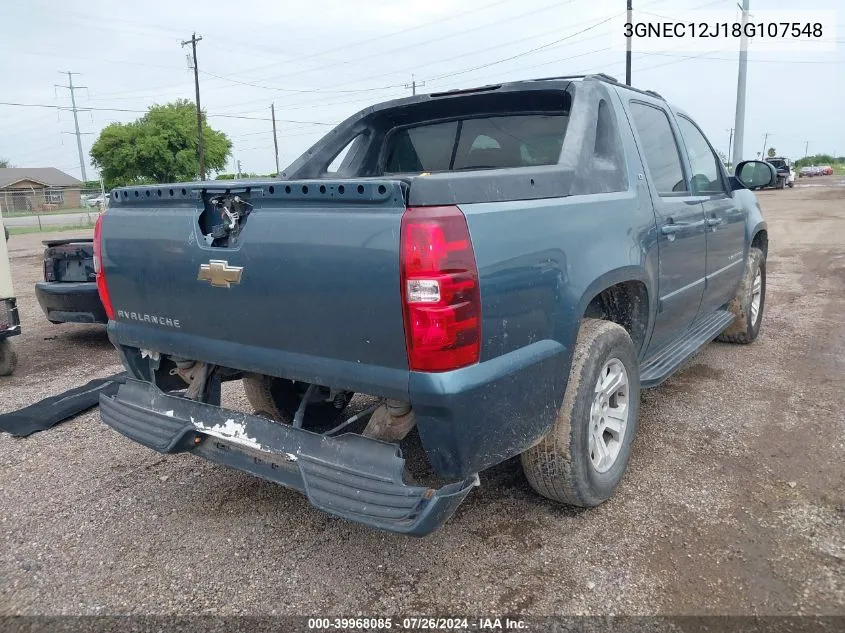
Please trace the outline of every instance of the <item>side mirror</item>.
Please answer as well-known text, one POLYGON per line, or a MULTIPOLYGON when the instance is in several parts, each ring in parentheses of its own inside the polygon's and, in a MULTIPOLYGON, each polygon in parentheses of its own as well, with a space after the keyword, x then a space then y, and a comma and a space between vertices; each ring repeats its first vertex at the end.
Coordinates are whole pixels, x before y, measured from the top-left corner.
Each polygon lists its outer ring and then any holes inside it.
POLYGON ((777 180, 777 172, 773 165, 765 161, 750 160, 740 162, 737 166, 735 173, 736 179, 748 189, 757 189, 775 184, 777 180))

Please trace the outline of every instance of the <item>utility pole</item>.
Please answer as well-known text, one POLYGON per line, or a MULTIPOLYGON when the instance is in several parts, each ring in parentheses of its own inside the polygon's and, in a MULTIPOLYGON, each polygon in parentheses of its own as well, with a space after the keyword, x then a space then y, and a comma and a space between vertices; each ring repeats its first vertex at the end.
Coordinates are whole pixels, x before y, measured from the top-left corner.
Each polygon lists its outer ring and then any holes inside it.
POLYGON ((274 103, 271 103, 271 109, 273 132, 273 136, 275 155, 276 174, 278 177, 279 169, 279 156, 277 136, 276 127, 276 121, 275 116, 274 103))
MULTIPOLYGON (((84 155, 82 145, 77 113, 77 109, 75 101, 75 89, 87 88, 84 86, 74 86, 72 80, 72 76, 80 73, 74 73, 70 71, 66 71, 69 82, 67 86, 57 84, 56 86, 68 89, 70 93, 75 130, 81 174, 83 183, 87 181, 84 155)), ((59 71, 64 75, 65 71, 59 71)))
POLYGON ((425 81, 418 83, 416 82, 413 73, 412 76, 412 82, 409 84, 405 84, 405 88, 410 88, 412 91, 412 95, 416 95, 416 88, 418 85, 421 87, 425 85, 425 81))
POLYGON ((745 106, 746 90, 747 68, 747 53, 748 39, 745 34, 748 18, 749 6, 750 0, 743 0, 742 9, 742 35, 740 45, 737 91, 735 122, 735 139, 732 164, 737 165, 742 161, 744 138, 745 106))
POLYGON ((193 67, 195 82, 196 105, 198 134, 198 148, 200 175, 200 181, 205 181, 205 169, 204 150, 201 108, 196 46, 198 42, 202 40, 202 37, 197 37, 195 31, 190 40, 181 42, 183 47, 191 43, 192 48, 193 67))
MULTIPOLYGON (((627 36, 626 41, 626 85, 630 86, 631 84, 632 47, 632 38, 627 36)), ((632 23, 632 0, 627 0, 627 23, 632 23)))
POLYGON ((766 152, 766 148, 767 140, 769 135, 767 131, 764 135, 764 138, 763 151, 761 155, 764 160, 767 156, 766 152))
POLYGON ((806 158, 808 154, 808 145, 809 141, 805 141, 805 155, 804 157, 806 158))
POLYGON ((241 175, 241 161, 239 160, 237 160, 237 178, 240 179, 241 175))
POLYGON ((734 128, 730 128, 729 144, 727 156, 728 161, 731 161, 731 153, 732 143, 734 132, 734 128))

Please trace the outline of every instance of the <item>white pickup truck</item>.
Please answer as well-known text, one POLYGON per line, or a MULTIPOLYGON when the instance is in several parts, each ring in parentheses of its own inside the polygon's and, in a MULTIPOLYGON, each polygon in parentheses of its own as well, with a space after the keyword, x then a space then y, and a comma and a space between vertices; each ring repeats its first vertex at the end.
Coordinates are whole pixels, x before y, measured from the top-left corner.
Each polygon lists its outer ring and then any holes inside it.
MULTIPOLYGON (((0 241, 0 376, 12 374, 17 364, 17 356, 8 338, 20 333, 20 325, 13 288, 7 245, 8 234, 4 228, 4 239, 0 241)), ((0 215, 0 225, 3 219, 0 215)))

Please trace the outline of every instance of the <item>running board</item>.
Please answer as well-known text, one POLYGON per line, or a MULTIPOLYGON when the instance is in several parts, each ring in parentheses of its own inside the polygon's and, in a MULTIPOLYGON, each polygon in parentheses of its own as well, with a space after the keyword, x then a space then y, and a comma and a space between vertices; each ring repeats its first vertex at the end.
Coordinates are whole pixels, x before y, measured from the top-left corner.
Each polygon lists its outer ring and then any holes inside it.
POLYGON ((678 338, 665 347, 658 351, 656 355, 648 359, 641 365, 640 374, 640 381, 643 388, 655 387, 660 384, 673 374, 686 360, 694 354, 704 345, 711 341, 729 326, 735 318, 733 314, 725 310, 719 310, 696 322, 678 338))

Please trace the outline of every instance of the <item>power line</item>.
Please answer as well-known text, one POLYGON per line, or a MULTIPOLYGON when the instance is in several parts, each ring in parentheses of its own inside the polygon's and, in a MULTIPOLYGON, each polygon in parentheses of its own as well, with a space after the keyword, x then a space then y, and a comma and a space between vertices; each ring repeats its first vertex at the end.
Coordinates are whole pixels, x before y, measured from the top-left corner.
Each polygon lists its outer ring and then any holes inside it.
MULTIPOLYGON (((0 106, 46 108, 58 110, 72 110, 70 108, 49 104, 39 104, 15 102, 0 102, 0 106)), ((112 108, 90 107, 85 107, 76 109, 80 112, 92 111, 134 113, 146 114, 149 110, 145 110, 121 108, 112 108)), ((270 117, 258 117, 242 116, 226 114, 207 114, 208 117, 270 121, 270 117)), ((318 121, 305 121, 299 120, 277 119, 280 122, 311 125, 336 125, 333 123, 324 122, 318 121)))
POLYGON ((548 43, 511 56, 483 64, 467 69, 430 78, 433 81, 463 74, 516 59, 550 47, 554 45, 572 38, 606 23, 615 18, 621 14, 615 14, 586 28, 554 41, 548 43))
MULTIPOLYGON (((786 60, 764 59, 751 59, 750 62, 761 63, 794 64, 842 64, 842 60, 786 60)), ((638 54, 660 56, 675 57, 689 59, 702 59, 718 61, 726 61, 735 62, 736 60, 731 58, 707 56, 707 54, 695 55, 685 55, 672 53, 656 52, 642 52, 638 54)))
MULTIPOLYGON (((242 70, 241 72, 252 72, 277 66, 281 63, 289 63, 300 62, 319 57, 323 55, 377 41, 387 38, 393 37, 448 21, 453 21, 457 18, 483 11, 488 11, 495 7, 515 0, 499 0, 495 2, 483 4, 481 6, 458 13, 451 13, 443 17, 422 24, 416 25, 399 30, 386 35, 382 35, 342 45, 307 55, 277 63, 242 70)), ((362 58, 350 60, 351 61, 358 61, 362 58)), ((283 77, 290 77, 290 74, 283 77)))
POLYGON ((329 93, 355 93, 381 91, 402 86, 398 84, 389 86, 340 90, 323 89, 319 88, 305 89, 299 89, 281 88, 272 86, 268 86, 248 81, 240 80, 206 71, 200 71, 204 74, 234 84, 243 85, 268 90, 290 93, 318 93, 322 92, 329 93))
MULTIPOLYGON (((435 77, 431 77, 425 80, 429 82, 474 71, 478 69, 491 66, 534 53, 540 50, 548 50, 560 46, 560 44, 611 20, 621 14, 613 14, 597 23, 593 23, 587 28, 530 50, 518 54, 503 60, 499 60, 478 66, 435 77)), ((360 82, 387 76, 401 72, 417 70, 422 67, 440 64, 464 57, 475 55, 490 50, 500 50, 503 46, 525 42, 525 37, 505 42, 499 42, 492 46, 482 49, 475 49, 469 52, 444 58, 436 59, 409 67, 395 70, 354 80, 360 82)), ((319 103, 329 103, 334 106, 363 100, 361 99, 350 101, 333 103, 320 99, 295 102, 295 107, 289 107, 285 110, 301 109, 301 107, 319 103)), ((558 28, 532 36, 539 37, 559 32, 558 28)), ((243 105, 259 101, 253 100, 246 102, 241 102, 235 105, 243 105)), ((579 42, 587 41, 593 38, 584 38, 577 41, 579 42)), ((340 84, 332 87, 334 88, 345 85, 340 84)), ((579 24, 590 24, 590 22, 582 22, 579 24)), ((396 87, 404 87, 403 84, 396 87)))

